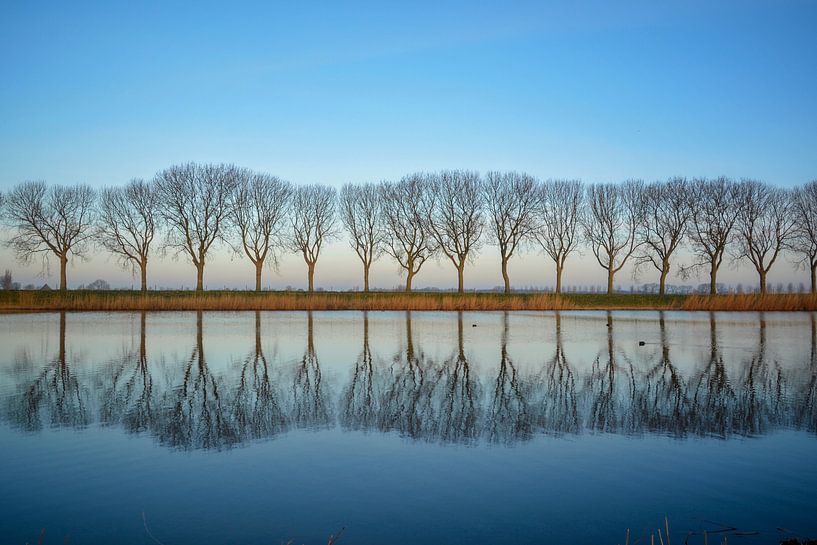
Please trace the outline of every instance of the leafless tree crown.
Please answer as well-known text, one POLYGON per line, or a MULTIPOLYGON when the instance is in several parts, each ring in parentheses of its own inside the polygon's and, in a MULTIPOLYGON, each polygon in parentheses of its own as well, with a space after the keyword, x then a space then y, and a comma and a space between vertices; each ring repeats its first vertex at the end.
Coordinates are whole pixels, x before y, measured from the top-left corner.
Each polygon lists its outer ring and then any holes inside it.
POLYGON ((435 248, 424 218, 423 204, 429 177, 422 174, 415 174, 404 177, 398 183, 380 183, 379 190, 382 208, 385 243, 385 251, 397 261, 402 271, 405 270, 407 275, 406 290, 411 291, 411 280, 420 270, 423 264, 434 254, 435 248))
POLYGON ((471 171, 452 170, 441 172, 431 177, 424 206, 428 230, 432 235, 440 252, 453 263, 458 273, 458 290, 463 291, 463 272, 466 262, 474 259, 482 244, 482 236, 485 225, 480 177, 478 173, 471 171))
POLYGON ((796 188, 792 194, 792 204, 795 223, 795 229, 791 246, 792 250, 799 259, 798 262, 804 265, 811 271, 811 293, 817 293, 817 180, 813 180, 800 188, 796 188))
POLYGON ((155 185, 140 179, 133 179, 126 186, 106 188, 101 191, 98 207, 98 221, 96 227, 95 238, 100 245, 119 259, 121 265, 134 271, 141 270, 144 284, 146 268, 151 245, 156 233, 156 211, 159 204, 159 200, 155 185))
POLYGON ((541 196, 538 202, 539 207, 538 214, 537 229, 534 234, 537 241, 549 257, 554 261, 556 268, 556 293, 561 292, 561 276, 568 256, 578 248, 580 241, 580 229, 584 216, 584 188, 581 182, 577 180, 550 180, 540 188, 541 196))
POLYGON ((93 234, 95 192, 87 185, 63 186, 56 185, 48 187, 43 181, 32 181, 19 184, 8 194, 5 206, 7 222, 13 230, 8 244, 21 262, 28 263, 37 256, 41 256, 46 264, 48 256, 52 254, 59 259, 61 272, 60 289, 67 289, 66 280, 66 266, 71 256, 83 257, 88 249, 88 243, 93 234))
POLYGON ((735 257, 739 259, 746 259, 752 263, 759 276, 761 294, 766 292, 766 276, 780 254, 790 243, 796 227, 795 216, 792 212, 792 202, 786 190, 753 180, 743 180, 738 187, 738 210, 737 225, 739 234, 736 246, 735 257))
POLYGON ((644 217, 643 181, 637 180, 629 180, 621 184, 594 184, 589 186, 587 191, 588 211, 584 224, 584 233, 590 247, 600 266, 608 271, 608 293, 613 291, 613 277, 625 264, 639 245, 637 231, 644 217))
POLYGON ((160 213, 167 227, 166 247, 178 254, 188 255, 198 272, 197 289, 203 289, 203 272, 208 253, 215 243, 224 238, 231 211, 232 197, 237 185, 239 170, 234 165, 189 163, 171 167, 158 174, 155 181, 160 198, 160 213))
POLYGON ((666 279, 670 271, 671 259, 684 240, 689 219, 692 212, 692 204, 690 198, 689 184, 685 178, 677 177, 664 181, 655 182, 645 186, 643 194, 644 210, 643 221, 639 228, 638 239, 642 242, 641 253, 637 256, 637 265, 650 264, 660 272, 660 282, 659 293, 664 294, 666 279))
POLYGON ((256 268, 256 289, 260 291, 261 272, 265 264, 270 263, 276 265, 278 260, 277 249, 285 245, 285 231, 290 199, 293 191, 291 184, 274 176, 245 169, 236 169, 236 185, 230 206, 232 224, 238 235, 238 242, 243 252, 256 268))
POLYGON ((681 275, 686 277, 702 268, 707 268, 710 276, 710 293, 715 294, 716 290, 717 273, 723 261, 726 249, 734 239, 734 229, 738 214, 738 198, 737 185, 730 179, 723 177, 713 179, 695 179, 690 188, 690 199, 693 204, 687 231, 688 238, 693 254, 693 262, 681 268, 681 275))
POLYGON ((384 224, 382 220, 382 205, 381 192, 375 184, 345 184, 340 191, 340 214, 342 222, 349 234, 351 246, 362 263, 364 271, 364 290, 369 291, 369 270, 373 262, 383 254, 385 247, 384 224))
POLYGON ((291 213, 291 219, 292 231, 289 246, 292 251, 301 254, 308 267, 310 292, 313 288, 313 280, 314 268, 323 245, 339 233, 336 216, 336 192, 334 188, 322 185, 314 184, 297 187, 293 194, 291 213))
POLYGON ((499 246, 503 279, 506 293, 510 291, 510 281, 508 273, 508 261, 520 246, 530 241, 537 229, 537 212, 541 195, 537 181, 531 176, 514 172, 490 172, 486 175, 483 185, 484 201, 488 219, 490 238, 499 246))

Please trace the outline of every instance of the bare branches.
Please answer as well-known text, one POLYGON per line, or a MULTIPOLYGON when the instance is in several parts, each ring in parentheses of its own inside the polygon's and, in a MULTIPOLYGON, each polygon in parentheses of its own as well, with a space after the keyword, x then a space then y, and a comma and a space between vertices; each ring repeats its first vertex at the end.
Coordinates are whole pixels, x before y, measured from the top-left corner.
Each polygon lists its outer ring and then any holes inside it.
POLYGON ((51 253, 60 260, 60 290, 67 290, 66 268, 70 256, 84 256, 87 249, 87 243, 93 233, 91 227, 94 219, 93 208, 96 193, 86 185, 48 187, 41 181, 19 183, 8 195, 6 206, 6 219, 14 233, 6 243, 14 250, 18 260, 27 263, 40 254, 46 262, 51 253))
POLYGON ((428 258, 432 256, 435 250, 433 241, 424 218, 423 203, 429 179, 421 173, 403 177, 398 183, 381 183, 378 189, 381 196, 385 241, 385 251, 394 258, 407 274, 405 291, 410 292, 412 288, 412 281, 428 258))
POLYGON ((515 172, 488 172, 483 187, 484 200, 489 222, 490 233, 500 250, 502 272, 505 293, 510 293, 510 282, 508 274, 508 261, 520 245, 531 239, 537 227, 536 215, 541 194, 538 190, 538 185, 533 177, 515 172))
POLYGON ((230 214, 233 226, 238 234, 243 251, 255 267, 255 289, 260 292, 262 271, 265 263, 277 263, 276 249, 284 245, 283 234, 289 203, 293 190, 289 183, 267 174, 253 172, 246 169, 236 169, 236 188, 232 195, 230 214))
POLYGON ((811 280, 811 293, 817 293, 817 180, 813 180, 802 187, 795 189, 792 194, 792 210, 796 227, 791 245, 791 250, 800 257, 800 261, 809 268, 811 280))
POLYGON ((748 259, 754 266, 759 275, 760 291, 762 295, 766 293, 766 275, 774 264, 782 250, 786 248, 795 232, 795 224, 791 201, 786 191, 758 181, 744 180, 738 185, 739 207, 737 225, 739 237, 735 255, 736 259, 748 259))
POLYGON ((734 228, 738 215, 738 193, 736 184, 727 178, 721 177, 713 180, 703 179, 695 179, 690 188, 690 199, 693 204, 687 232, 695 260, 691 265, 681 268, 680 273, 685 277, 700 267, 708 267, 710 278, 710 294, 717 294, 717 274, 727 247, 734 240, 734 228))
POLYGON ((362 262, 364 275, 364 291, 369 292, 369 271, 373 262, 381 256, 384 251, 384 244, 383 223, 381 219, 381 193, 374 184, 345 184, 340 193, 340 211, 341 219, 350 236, 350 244, 362 262))
POLYGON ((539 189, 543 193, 539 199, 538 220, 539 227, 534 234, 537 241, 549 257, 554 260, 556 269, 556 294, 561 293, 561 285, 562 275, 567 257, 577 249, 580 241, 579 228, 584 217, 585 210, 583 198, 584 190, 582 183, 577 180, 551 180, 539 189))
POLYGON ((457 270, 458 276, 458 293, 464 293, 464 283, 463 272, 467 260, 473 259, 481 244, 481 238, 485 223, 482 204, 481 182, 477 172, 454 170, 441 172, 431 177, 424 207, 428 229, 441 252, 451 260, 457 270))
POLYGON ((256 290, 260 290, 264 264, 277 265, 281 248, 301 254, 307 266, 310 289, 314 290, 314 269, 323 246, 344 227, 349 234, 349 243, 363 266, 363 290, 368 291, 371 265, 385 253, 394 258, 406 274, 405 291, 411 291, 415 276, 431 256, 445 256, 457 270, 459 293, 464 292, 464 268, 477 257, 486 239, 498 247, 505 294, 511 291, 509 263, 534 240, 556 264, 556 292, 561 293, 564 266, 568 258, 585 243, 607 275, 608 294, 613 292, 615 275, 631 262, 635 275, 644 264, 659 271, 659 293, 663 295, 679 249, 688 243, 693 260, 676 268, 685 280, 697 270, 708 269, 712 295, 717 291, 717 275, 725 255, 753 264, 765 292, 766 277, 781 255, 791 255, 798 265, 810 269, 812 292, 817 293, 817 179, 791 191, 748 179, 738 183, 725 178, 689 180, 679 177, 646 185, 640 180, 584 186, 578 180, 555 180, 541 183, 525 173, 491 171, 482 180, 477 172, 456 170, 406 176, 396 183, 346 184, 339 190, 318 184, 296 187, 273 176, 230 165, 186 163, 159 172, 150 183, 136 178, 124 186, 103 189, 96 207, 95 192, 86 186, 50 186, 42 182, 25 182, 0 196, 0 218, 10 231, 6 243, 24 264, 40 257, 46 267, 50 256, 59 259, 63 290, 68 260, 73 256, 85 257, 92 240, 116 257, 121 266, 141 271, 142 290, 147 290, 147 267, 158 229, 166 232, 163 247, 188 258, 197 269, 197 290, 202 290, 205 264, 213 246, 226 241, 238 256, 246 255, 255 268, 256 290))
POLYGON ((95 239, 103 248, 117 256, 122 266, 141 271, 141 291, 147 291, 147 266, 150 247, 155 235, 156 227, 156 212, 159 202, 156 186, 139 179, 133 179, 124 187, 106 188, 101 191, 98 209, 98 220, 94 235, 95 239))
POLYGON ((670 271, 670 259, 683 241, 692 209, 690 199, 689 184, 685 178, 676 177, 664 182, 655 182, 644 187, 644 215, 638 236, 643 245, 643 252, 637 256, 637 264, 647 263, 651 264, 660 272, 659 295, 665 295, 666 279, 670 271))
POLYGON ((584 223, 584 233, 593 253, 601 267, 608 271, 608 279, 607 294, 613 294, 614 275, 624 266, 639 244, 636 234, 644 214, 643 197, 643 182, 636 180, 628 180, 621 184, 594 184, 588 187, 587 195, 589 212, 584 223))
POLYGON ((215 242, 223 238, 226 222, 229 217, 232 194, 237 184, 238 169, 234 165, 188 163, 170 167, 157 175, 156 180, 157 189, 160 197, 160 212, 168 227, 166 246, 175 250, 176 254, 183 253, 189 256, 197 271, 197 291, 203 290, 203 276, 207 253, 215 242))
POLYGON ((336 192, 334 188, 316 184, 297 187, 293 194, 291 215, 292 235, 289 245, 293 252, 301 253, 308 268, 308 288, 310 292, 314 290, 314 270, 322 247, 325 242, 337 235, 338 231, 336 219, 336 192))

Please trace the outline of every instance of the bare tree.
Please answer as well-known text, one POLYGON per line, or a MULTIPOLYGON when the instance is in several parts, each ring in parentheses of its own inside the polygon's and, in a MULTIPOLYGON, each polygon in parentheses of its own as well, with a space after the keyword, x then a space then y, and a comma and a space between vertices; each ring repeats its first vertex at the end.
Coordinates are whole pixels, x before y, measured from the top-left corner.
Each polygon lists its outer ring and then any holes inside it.
POLYGON ((242 249, 255 268, 255 291, 261 291, 261 280, 264 263, 277 263, 276 249, 283 245, 282 236, 289 203, 293 190, 289 183, 269 174, 255 173, 246 169, 242 169, 237 172, 237 185, 233 195, 230 209, 232 222, 238 233, 242 249))
POLYGON ((155 181, 160 199, 160 213, 168 227, 166 246, 175 251, 176 255, 185 254, 190 258, 197 271, 196 291, 203 291, 204 269, 208 252, 215 243, 223 238, 227 221, 229 217, 231 199, 237 183, 237 169, 234 165, 189 163, 172 166, 158 174, 155 181))
POLYGON ((385 248, 385 244, 381 214, 381 193, 376 185, 370 184, 345 184, 342 188, 340 194, 340 205, 341 219, 350 236, 350 244, 363 264, 364 288, 365 293, 369 291, 369 273, 372 263, 381 256, 385 248))
POLYGON ((289 246, 293 252, 301 253, 308 268, 308 288, 310 292, 314 291, 314 271, 322 247, 325 242, 337 235, 336 210, 336 192, 334 188, 316 184, 297 187, 293 194, 291 217, 293 231, 289 246))
POLYGON ((636 257, 638 264, 652 264, 659 272, 659 294, 664 295, 666 291, 666 280, 671 268, 670 259, 683 241, 692 210, 688 181, 684 178, 676 177, 663 182, 654 182, 644 187, 644 217, 638 235, 642 244, 643 252, 636 257))
POLYGON ((427 228, 422 207, 428 184, 427 177, 421 174, 415 174, 402 178, 398 183, 381 183, 378 189, 381 195, 385 242, 385 251, 397 261, 402 270, 406 271, 405 292, 411 292, 413 279, 427 259, 433 255, 435 250, 433 240, 427 228))
POLYGON ((803 187, 795 189, 792 195, 792 204, 796 227, 791 247, 793 252, 800 256, 802 264, 809 268, 811 283, 811 294, 817 293, 817 180, 813 180, 803 187))
POLYGON ((14 231, 7 243, 15 252, 18 259, 25 263, 29 262, 36 256, 42 256, 46 265, 49 254, 53 254, 60 261, 60 290, 64 292, 67 288, 66 270, 69 259, 73 256, 83 257, 88 248, 88 242, 93 233, 93 208, 95 197, 94 191, 86 185, 64 186, 47 186, 42 180, 18 184, 7 196, 6 211, 6 220, 14 231))
POLYGON ((749 260, 754 266, 759 276, 760 293, 765 294, 767 290, 766 276, 780 254, 786 247, 795 231, 795 218, 787 191, 755 180, 743 180, 739 185, 738 241, 736 258, 749 260))
POLYGON ((566 260, 571 253, 577 249, 580 241, 579 230, 584 214, 584 189, 582 183, 577 180, 552 180, 545 183, 541 188, 542 195, 539 201, 538 219, 539 227, 535 233, 535 238, 549 257, 555 261, 556 279, 555 294, 561 294, 562 276, 566 260))
POLYGON ((589 212, 584 221, 584 234, 598 263, 607 271, 607 293, 612 295, 614 287, 614 275, 621 270, 639 245, 637 230, 643 219, 643 183, 639 180, 628 180, 621 184, 594 184, 589 186, 587 195, 589 212))
POLYGON ((12 290, 20 288, 18 283, 16 288, 15 285, 16 284, 13 280, 13 276, 11 270, 6 269, 2 275, 0 275, 0 290, 12 290))
POLYGON ((735 183, 727 178, 721 177, 716 179, 695 179, 690 188, 690 199, 692 203, 692 212, 689 219, 687 232, 694 256, 693 263, 681 268, 680 273, 685 277, 703 266, 709 268, 710 284, 710 295, 717 294, 717 274, 728 246, 734 239, 734 230, 739 208, 737 187, 735 183))
POLYGON ((464 270, 466 262, 473 259, 481 244, 481 238, 485 223, 482 206, 483 196, 480 190, 481 184, 478 172, 454 170, 441 172, 430 178, 429 190, 426 194, 425 213, 428 229, 441 252, 451 261, 457 270, 458 280, 458 293, 464 293, 464 270))
POLYGON ((491 235, 499 247, 501 260, 501 267, 505 294, 510 293, 510 281, 508 273, 508 262, 518 247, 531 239, 536 230, 537 224, 536 214, 541 196, 536 180, 531 176, 514 172, 488 172, 483 186, 484 200, 489 218, 491 235))
POLYGON ((141 278, 141 291, 147 291, 147 268, 150 246, 154 238, 156 229, 156 212, 159 200, 155 185, 147 183, 140 179, 133 179, 125 187, 107 188, 101 191, 98 209, 98 221, 94 238, 108 251, 116 255, 123 267, 129 267, 133 270, 139 269, 141 278))

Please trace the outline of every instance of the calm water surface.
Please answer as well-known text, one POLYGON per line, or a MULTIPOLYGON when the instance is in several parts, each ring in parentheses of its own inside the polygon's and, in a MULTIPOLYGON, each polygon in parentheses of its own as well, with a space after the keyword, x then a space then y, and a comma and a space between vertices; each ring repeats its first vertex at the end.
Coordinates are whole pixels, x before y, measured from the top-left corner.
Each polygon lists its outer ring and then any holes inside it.
POLYGON ((35 544, 43 527, 46 543, 156 543, 151 535, 166 545, 189 543, 325 543, 328 536, 346 527, 340 544, 433 543, 621 543, 628 527, 634 539, 669 519, 674 543, 704 543, 700 531, 729 529, 729 543, 775 543, 789 534, 817 536, 817 321, 813 314, 611 312, 513 313, 326 312, 43 314, 0 316, 0 542, 35 544))

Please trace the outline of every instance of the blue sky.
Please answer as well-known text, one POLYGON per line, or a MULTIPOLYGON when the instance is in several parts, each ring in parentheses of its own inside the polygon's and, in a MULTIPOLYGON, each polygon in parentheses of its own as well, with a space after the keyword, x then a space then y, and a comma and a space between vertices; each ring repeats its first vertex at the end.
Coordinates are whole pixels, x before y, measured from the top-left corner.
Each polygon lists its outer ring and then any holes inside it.
POLYGON ((133 177, 148 177, 172 163, 191 160, 232 162, 276 174, 297 183, 392 180, 410 171, 446 168, 517 169, 542 177, 577 177, 589 182, 665 178, 672 175, 753 177, 788 186, 817 178, 817 2, 644 2, 499 3, 463 2, 280 3, 180 4, 3 2, 0 11, 0 190, 29 178, 58 183, 120 184, 133 177))

